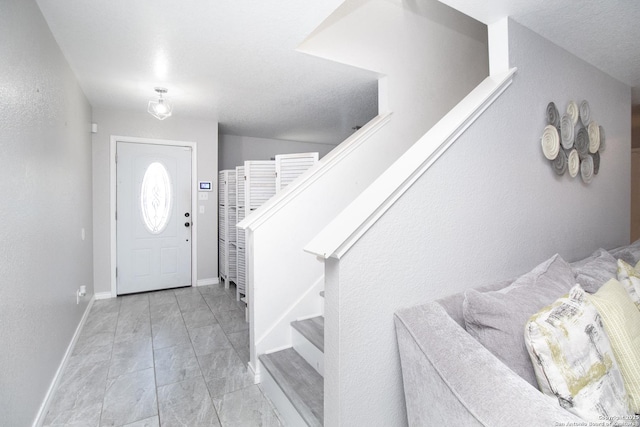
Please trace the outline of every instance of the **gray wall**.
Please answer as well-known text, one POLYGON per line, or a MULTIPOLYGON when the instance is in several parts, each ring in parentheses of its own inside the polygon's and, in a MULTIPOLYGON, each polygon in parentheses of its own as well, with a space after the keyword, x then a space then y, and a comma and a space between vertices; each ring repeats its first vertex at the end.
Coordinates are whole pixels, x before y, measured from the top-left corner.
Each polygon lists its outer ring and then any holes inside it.
POLYGON ((245 160, 268 160, 279 154, 303 153, 308 152, 318 152, 321 158, 334 148, 335 145, 272 139, 220 134, 219 139, 219 156, 218 165, 220 170, 231 169, 242 165, 245 160))
POLYGON ((569 262, 585 257, 599 247, 608 249, 629 242, 630 142, 630 88, 624 85, 514 22, 510 22, 510 64, 519 68, 513 84, 356 244, 338 263, 331 259, 327 264, 325 327, 325 394, 335 395, 335 400, 325 404, 325 412, 333 425, 407 425, 393 319, 393 313, 400 307, 414 305, 465 289, 523 273, 558 252, 569 262), (564 110, 569 100, 590 101, 592 117, 604 127, 607 138, 599 173, 588 186, 578 177, 556 176, 541 151, 540 139, 545 123, 545 107, 550 100, 564 110))
MULTIPOLYGON (((197 142, 197 154, 198 180, 212 181, 217 185, 218 141, 218 125, 216 121, 184 119, 174 116, 163 121, 157 120, 146 112, 145 105, 140 105, 140 112, 119 111, 97 108, 93 109, 93 120, 98 126, 98 133, 93 135, 93 215, 95 239, 94 244, 94 279, 96 292, 111 292, 110 276, 110 267, 111 246, 110 241, 110 160, 109 155, 111 135, 197 142)), ((217 192, 210 192, 208 201, 199 201, 198 205, 205 205, 205 213, 197 215, 198 225, 198 280, 214 279, 218 277, 217 217, 217 192)))
POLYGON ((5 0, 0 3, 0 139, 0 276, 0 424, 8 426, 27 426, 33 422, 89 301, 89 296, 76 306, 76 289, 86 284, 89 295, 93 294, 92 275, 91 145, 90 130, 91 108, 34 1, 30 0, 5 0), (81 240, 81 228, 86 229, 86 240, 81 240))

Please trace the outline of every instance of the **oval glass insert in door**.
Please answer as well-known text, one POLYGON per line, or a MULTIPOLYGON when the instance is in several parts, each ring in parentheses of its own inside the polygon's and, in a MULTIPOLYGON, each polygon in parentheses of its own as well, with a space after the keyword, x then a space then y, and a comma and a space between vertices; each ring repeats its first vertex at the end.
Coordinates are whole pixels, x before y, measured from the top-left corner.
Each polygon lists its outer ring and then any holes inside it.
POLYGON ((148 231, 154 234, 159 234, 163 232, 169 221, 171 213, 172 203, 171 184, 168 172, 164 165, 159 162, 153 162, 148 167, 143 178, 140 193, 141 213, 142 219, 148 231))

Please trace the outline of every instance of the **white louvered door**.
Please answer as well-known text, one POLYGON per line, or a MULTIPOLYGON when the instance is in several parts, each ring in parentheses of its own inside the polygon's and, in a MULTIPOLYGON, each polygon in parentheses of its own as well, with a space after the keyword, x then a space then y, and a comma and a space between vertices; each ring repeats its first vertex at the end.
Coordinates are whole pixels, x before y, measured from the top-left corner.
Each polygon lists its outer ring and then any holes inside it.
MULTIPOLYGON (((237 270, 236 281, 236 297, 238 301, 241 295, 246 295, 246 275, 245 252, 245 231, 241 229, 236 229, 237 236, 236 239, 237 250, 236 255, 236 266, 237 270)), ((241 222, 245 217, 245 181, 244 166, 238 166, 236 169, 236 177, 237 181, 236 194, 237 222, 241 222)))
POLYGON ((276 188, 278 192, 287 186, 306 171, 318 162, 319 158, 319 153, 315 152, 310 153, 283 154, 275 156, 276 170, 276 188))
POLYGON ((237 166, 236 169, 237 186, 236 189, 236 207, 245 207, 245 181, 244 166, 237 166))
MULTIPOLYGON (((244 187, 239 183, 237 204, 238 212, 238 222, 243 219, 260 206, 276 194, 275 171, 275 161, 272 160, 268 161, 245 161, 244 166, 236 167, 237 177, 244 176, 244 187)), ((237 260, 237 300, 242 295, 246 295, 247 262, 246 241, 246 231, 238 229, 237 239, 238 249, 236 254, 237 260)), ((243 178, 238 178, 240 183, 243 178)))
POLYGON ((275 161, 271 160, 267 161, 245 161, 244 165, 245 183, 245 208, 247 208, 247 213, 258 208, 268 200, 276 193, 275 172, 275 161))
POLYGON ((226 253, 225 248, 226 244, 225 239, 225 221, 226 217, 225 212, 226 176, 225 171, 219 171, 218 176, 218 200, 219 204, 218 209, 218 222, 219 242, 218 246, 219 248, 218 252, 219 258, 219 273, 220 277, 226 280, 227 274, 226 265, 226 253))
POLYGON ((226 230, 227 252, 227 266, 228 274, 227 282, 236 282, 237 272, 237 263, 236 254, 237 250, 236 243, 236 237, 237 209, 236 204, 237 182, 236 170, 229 170, 227 173, 227 190, 226 194, 227 202, 225 232, 226 230))
MULTIPOLYGON (((236 296, 239 301, 241 295, 246 295, 246 272, 245 249, 245 230, 239 229, 237 231, 237 252, 236 257, 237 261, 236 263, 237 267, 236 296)), ((241 206, 238 210, 238 222, 242 221, 245 216, 245 208, 241 206)))
POLYGON ((236 232, 237 214, 236 201, 236 170, 224 170, 219 172, 219 269, 221 278, 225 280, 225 286, 228 287, 230 281, 235 281, 237 273, 236 240, 237 233, 236 232))
MULTIPOLYGON (((280 190, 288 185, 319 161, 319 153, 295 153, 275 156, 275 160, 263 161, 245 161, 243 166, 236 167, 237 186, 236 191, 236 221, 240 222, 254 210, 258 208, 272 197, 280 190)), ((246 294, 247 267, 250 263, 246 249, 246 230, 237 229, 236 242, 236 249, 235 281, 237 288, 237 299, 246 294)))

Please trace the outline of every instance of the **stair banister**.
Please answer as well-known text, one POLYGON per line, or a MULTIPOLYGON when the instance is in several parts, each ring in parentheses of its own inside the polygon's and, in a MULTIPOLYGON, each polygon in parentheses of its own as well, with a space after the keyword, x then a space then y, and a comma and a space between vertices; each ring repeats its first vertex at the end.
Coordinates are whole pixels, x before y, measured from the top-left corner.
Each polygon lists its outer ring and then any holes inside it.
POLYGON ((314 181, 326 173, 351 152, 388 123, 392 116, 392 112, 384 112, 375 117, 342 143, 322 158, 319 162, 304 173, 298 179, 282 190, 245 218, 244 220, 237 224, 237 228, 244 229, 255 230, 282 207, 300 194, 314 181))
POLYGON ((335 219, 326 226, 304 249, 308 253, 315 255, 320 259, 334 258, 339 259, 411 186, 451 145, 511 84, 517 69, 513 68, 505 72, 488 77, 463 99, 378 178, 335 219))

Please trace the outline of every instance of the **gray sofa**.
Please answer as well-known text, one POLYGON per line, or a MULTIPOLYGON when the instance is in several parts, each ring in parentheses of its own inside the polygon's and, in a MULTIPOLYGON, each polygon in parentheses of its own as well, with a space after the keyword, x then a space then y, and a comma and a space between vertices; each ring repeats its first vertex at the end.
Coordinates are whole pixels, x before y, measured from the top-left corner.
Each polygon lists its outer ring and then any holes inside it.
MULTIPOLYGON (((585 421, 559 406, 556 400, 545 395, 511 370, 477 341, 466 331, 463 316, 464 293, 459 293, 436 301, 400 310, 394 315, 400 354, 408 420, 410 426, 485 426, 496 427, 582 425, 585 421)), ((640 243, 635 244, 609 251, 613 256, 635 263, 640 255, 640 243)), ((478 288, 482 292, 502 289, 513 281, 505 281, 478 288)), ((583 265, 582 261, 573 263, 571 267, 583 265)))

